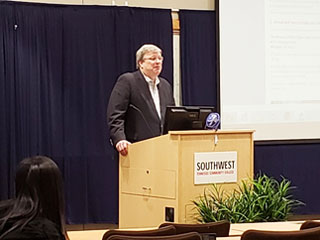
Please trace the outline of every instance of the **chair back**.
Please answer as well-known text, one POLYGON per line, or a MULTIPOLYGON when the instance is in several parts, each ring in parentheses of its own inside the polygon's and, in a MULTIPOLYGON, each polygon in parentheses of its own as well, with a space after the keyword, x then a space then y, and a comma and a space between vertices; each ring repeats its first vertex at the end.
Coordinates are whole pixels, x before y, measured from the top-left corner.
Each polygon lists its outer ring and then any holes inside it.
POLYGON ((176 230, 174 226, 168 226, 165 228, 161 229, 143 230, 126 230, 112 229, 107 231, 103 236, 102 240, 107 240, 110 236, 117 235, 136 236, 155 236, 172 235, 176 234, 176 230))
POLYGON ((229 236, 230 225, 229 221, 224 220, 222 221, 214 222, 202 224, 203 223, 195 224, 187 224, 177 223, 167 222, 163 223, 158 227, 161 228, 167 226, 174 226, 176 229, 176 233, 178 234, 190 232, 207 233, 215 233, 217 237, 224 237, 229 236))
POLYGON ((248 230, 243 233, 241 237, 241 240, 320 240, 320 226, 319 228, 315 228, 303 230, 295 231, 268 231, 252 230, 248 230))
POLYGON ((320 227, 320 222, 318 221, 308 220, 303 223, 302 224, 300 228, 300 230, 302 230, 316 227, 320 227))
POLYGON ((190 233, 181 234, 164 236, 134 236, 118 235, 114 235, 109 237, 108 240, 202 240, 201 235, 198 233, 194 232, 190 232, 190 233))

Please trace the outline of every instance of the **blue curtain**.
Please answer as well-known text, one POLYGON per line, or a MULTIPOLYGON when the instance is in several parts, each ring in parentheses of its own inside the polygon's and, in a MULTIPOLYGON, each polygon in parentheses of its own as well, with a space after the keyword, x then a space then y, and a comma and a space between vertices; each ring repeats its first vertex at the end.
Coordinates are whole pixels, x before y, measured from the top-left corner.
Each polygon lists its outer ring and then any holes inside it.
POLYGON ((270 142, 269 144, 256 142, 254 150, 254 157, 255 161, 254 163, 255 173, 262 172, 279 180, 281 180, 281 176, 290 180, 292 185, 296 187, 292 192, 294 198, 300 200, 306 204, 294 210, 295 214, 320 214, 319 197, 320 199, 320 190, 317 184, 319 180, 319 173, 318 175, 320 158, 320 141, 300 143, 295 144, 293 140, 291 143, 282 143, 270 142))
POLYGON ((218 107, 218 103, 219 95, 217 79, 217 61, 216 38, 216 26, 215 11, 179 10, 180 26, 180 34, 181 78, 182 100, 183 105, 205 105, 218 107))
POLYGON ((106 118, 106 109, 110 93, 117 78, 123 72, 135 70, 135 52, 143 43, 153 43, 162 48, 165 58, 163 76, 172 82, 173 69, 172 56, 172 23, 171 10, 121 7, 56 5, 13 2, 0 2, 0 199, 6 199, 14 196, 14 177, 16 165, 22 158, 40 154, 49 156, 56 161, 64 175, 68 222, 76 224, 83 223, 118 223, 118 161, 114 158, 115 153, 109 142, 106 118))

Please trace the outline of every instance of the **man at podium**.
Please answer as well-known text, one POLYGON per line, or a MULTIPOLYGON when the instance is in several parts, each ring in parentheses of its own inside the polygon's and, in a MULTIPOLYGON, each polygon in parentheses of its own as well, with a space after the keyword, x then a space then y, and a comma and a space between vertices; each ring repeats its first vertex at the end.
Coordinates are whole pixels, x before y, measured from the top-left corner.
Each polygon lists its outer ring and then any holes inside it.
POLYGON ((112 91, 109 101, 107 112, 107 117, 111 140, 117 151, 123 155, 127 155, 128 151, 128 144, 139 141, 161 135, 163 130, 164 118, 167 105, 175 105, 171 86, 167 80, 159 76, 162 70, 162 65, 163 61, 162 50, 157 46, 150 44, 144 44, 136 53, 136 63, 138 70, 134 72, 124 73, 118 79, 112 91))

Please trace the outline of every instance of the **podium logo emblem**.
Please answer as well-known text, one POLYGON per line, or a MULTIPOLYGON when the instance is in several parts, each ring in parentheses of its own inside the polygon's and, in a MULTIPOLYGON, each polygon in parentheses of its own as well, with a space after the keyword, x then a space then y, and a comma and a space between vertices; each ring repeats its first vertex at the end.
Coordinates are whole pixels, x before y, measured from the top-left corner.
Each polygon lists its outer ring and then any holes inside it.
POLYGON ((217 130, 220 124, 220 115, 217 113, 211 113, 207 116, 206 121, 206 129, 208 129, 217 130))

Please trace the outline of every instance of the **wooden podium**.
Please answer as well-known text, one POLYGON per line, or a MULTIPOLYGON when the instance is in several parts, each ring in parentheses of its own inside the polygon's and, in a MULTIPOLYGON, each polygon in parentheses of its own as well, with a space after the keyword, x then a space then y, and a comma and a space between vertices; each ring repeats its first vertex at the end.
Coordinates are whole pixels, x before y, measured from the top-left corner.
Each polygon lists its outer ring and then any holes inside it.
MULTIPOLYGON (((124 157, 120 155, 119 164, 119 228, 150 227, 156 227, 165 221, 166 209, 170 211, 174 210, 174 221, 181 223, 190 223, 195 222, 194 218, 195 210, 192 201, 198 198, 210 184, 194 185, 194 152, 218 152, 237 151, 237 180, 239 184, 243 178, 253 177, 253 130, 220 130, 216 132, 208 130, 203 130, 199 131, 172 131, 165 135, 132 144, 129 146, 128 155, 124 157)), ((222 187, 228 191, 237 187, 236 183, 223 183, 222 187)))

